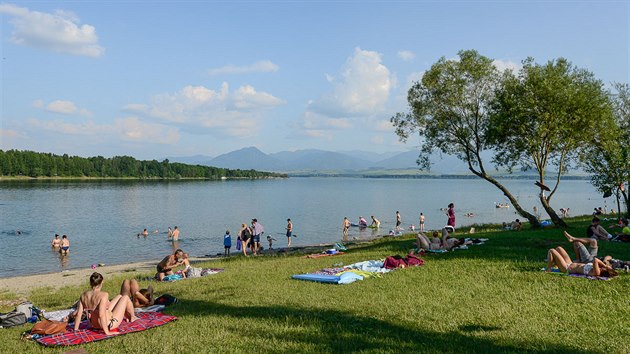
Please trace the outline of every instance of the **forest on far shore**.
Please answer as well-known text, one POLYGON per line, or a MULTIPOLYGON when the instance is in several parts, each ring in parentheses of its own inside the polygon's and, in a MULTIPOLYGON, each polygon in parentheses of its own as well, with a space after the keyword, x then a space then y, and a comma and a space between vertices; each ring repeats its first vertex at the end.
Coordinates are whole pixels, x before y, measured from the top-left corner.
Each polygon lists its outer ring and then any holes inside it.
POLYGON ((100 156, 87 158, 76 156, 70 156, 66 154, 60 155, 30 151, 10 150, 6 151, 0 150, 0 176, 53 177, 82 177, 105 178, 148 178, 171 179, 189 178, 210 179, 233 178, 250 178, 288 177, 286 174, 259 171, 253 170, 227 169, 208 166, 194 165, 179 163, 171 163, 167 159, 160 162, 156 160, 142 161, 129 156, 115 156, 111 158, 107 158, 100 156))

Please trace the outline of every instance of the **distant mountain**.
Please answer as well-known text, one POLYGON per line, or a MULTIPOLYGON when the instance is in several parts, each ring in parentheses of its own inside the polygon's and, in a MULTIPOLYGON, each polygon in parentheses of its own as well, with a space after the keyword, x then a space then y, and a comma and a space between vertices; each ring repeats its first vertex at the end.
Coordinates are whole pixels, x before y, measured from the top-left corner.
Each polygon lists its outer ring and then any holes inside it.
POLYGON ((352 150, 350 151, 338 151, 339 153, 347 155, 351 157, 370 162, 375 162, 391 158, 401 153, 401 151, 395 152, 376 153, 358 150, 352 150))
POLYGON ((341 153, 319 150, 312 149, 308 150, 299 150, 292 152, 281 152, 269 155, 283 162, 285 171, 306 170, 312 171, 325 170, 358 170, 367 168, 371 165, 368 161, 355 158, 341 153))
POLYGON ((159 161, 163 161, 164 159, 168 159, 170 163, 171 162, 176 162, 195 165, 206 165, 208 161, 212 160, 213 156, 201 155, 193 155, 195 156, 173 157, 168 157, 160 159, 159 161))
POLYGON ((283 163, 277 159, 266 154, 254 147, 245 148, 220 155, 209 161, 203 164, 212 166, 233 169, 253 169, 263 171, 283 171, 283 163))

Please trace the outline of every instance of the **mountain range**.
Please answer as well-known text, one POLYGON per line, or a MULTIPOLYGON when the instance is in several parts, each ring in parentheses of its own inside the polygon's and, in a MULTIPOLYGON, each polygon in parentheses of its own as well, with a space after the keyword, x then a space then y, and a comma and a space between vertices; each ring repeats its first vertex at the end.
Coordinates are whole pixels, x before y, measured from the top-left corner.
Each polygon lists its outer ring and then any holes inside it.
POLYGON ((404 169, 406 173, 429 174, 469 174, 467 166, 456 158, 451 156, 437 157, 432 158, 431 172, 420 172, 416 163, 418 156, 418 151, 393 152, 389 153, 374 153, 363 151, 349 151, 339 152, 311 149, 292 151, 285 151, 267 154, 254 147, 248 147, 214 157, 201 155, 182 157, 168 157, 168 161, 203 165, 234 169, 253 169, 263 171, 283 172, 297 174, 331 173, 354 174, 377 171, 383 174, 396 171, 400 174, 404 169))

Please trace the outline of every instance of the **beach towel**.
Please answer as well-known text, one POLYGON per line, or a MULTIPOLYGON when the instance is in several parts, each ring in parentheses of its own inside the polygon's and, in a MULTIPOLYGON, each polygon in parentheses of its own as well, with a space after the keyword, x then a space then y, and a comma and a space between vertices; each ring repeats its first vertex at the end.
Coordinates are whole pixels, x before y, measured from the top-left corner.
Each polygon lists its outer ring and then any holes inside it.
MULTIPOLYGON (((550 274, 561 275, 574 277, 586 279, 591 280, 601 280, 608 281, 612 279, 613 278, 599 276, 599 277, 581 274, 568 274, 564 272, 560 271, 560 269, 556 268, 552 268, 551 272, 548 273, 550 274)), ((543 268, 540 270, 545 271, 546 269, 547 268, 543 268)))
POLYGON ((160 326, 172 321, 177 320, 177 317, 167 315, 157 312, 143 312, 138 314, 139 319, 131 323, 125 321, 119 326, 118 331, 111 335, 106 335, 103 331, 90 329, 88 327, 88 321, 82 321, 79 331, 73 331, 74 324, 68 325, 67 332, 61 334, 41 336, 35 339, 39 343, 45 346, 66 346, 77 345, 106 339, 117 336, 140 331, 160 326))
POLYGON ((333 253, 322 253, 312 254, 302 257, 305 258, 318 258, 323 257, 341 255, 345 253, 343 252, 337 252, 333 253))
POLYGON ((330 275, 308 274, 301 274, 292 276, 293 279, 303 280, 317 282, 325 283, 342 284, 347 284, 352 283, 358 280, 363 280, 363 276, 350 272, 345 272, 339 275, 330 275))

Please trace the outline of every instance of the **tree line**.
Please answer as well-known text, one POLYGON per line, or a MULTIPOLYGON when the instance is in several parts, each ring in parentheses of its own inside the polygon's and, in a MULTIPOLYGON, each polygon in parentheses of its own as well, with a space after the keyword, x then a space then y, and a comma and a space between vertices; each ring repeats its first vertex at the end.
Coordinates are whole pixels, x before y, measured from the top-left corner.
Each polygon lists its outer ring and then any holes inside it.
POLYGON ((286 177, 285 174, 258 171, 254 170, 234 170, 207 166, 172 163, 167 159, 160 162, 156 160, 142 161, 129 156, 115 156, 111 158, 107 158, 100 156, 87 158, 76 156, 70 156, 66 154, 60 155, 30 151, 10 150, 6 151, 0 150, 0 176, 56 177, 86 177, 109 178, 150 178, 169 179, 192 178, 209 179, 234 178, 250 178, 286 177))
POLYGON ((555 225, 566 227, 565 223, 551 206, 550 202, 560 185, 563 175, 572 168, 579 167, 592 174, 591 182, 605 196, 616 196, 620 214, 622 201, 625 205, 625 213, 630 216, 629 194, 630 176, 630 88, 629 84, 615 83, 609 89, 588 70, 576 67, 563 57, 540 64, 529 58, 523 60, 521 69, 516 72, 509 70, 500 71, 491 60, 474 50, 462 50, 456 59, 440 58, 408 91, 409 111, 395 114, 391 119, 401 140, 405 141, 413 134, 417 134, 422 142, 418 163, 422 169, 430 169, 429 156, 435 151, 456 157, 466 163, 473 174, 489 182, 502 191, 521 216, 527 219, 533 227, 539 227, 540 221, 535 214, 523 209, 515 196, 501 183, 488 173, 489 169, 502 167, 511 172, 515 168, 536 170, 536 180, 531 187, 537 189, 540 203, 555 225))

